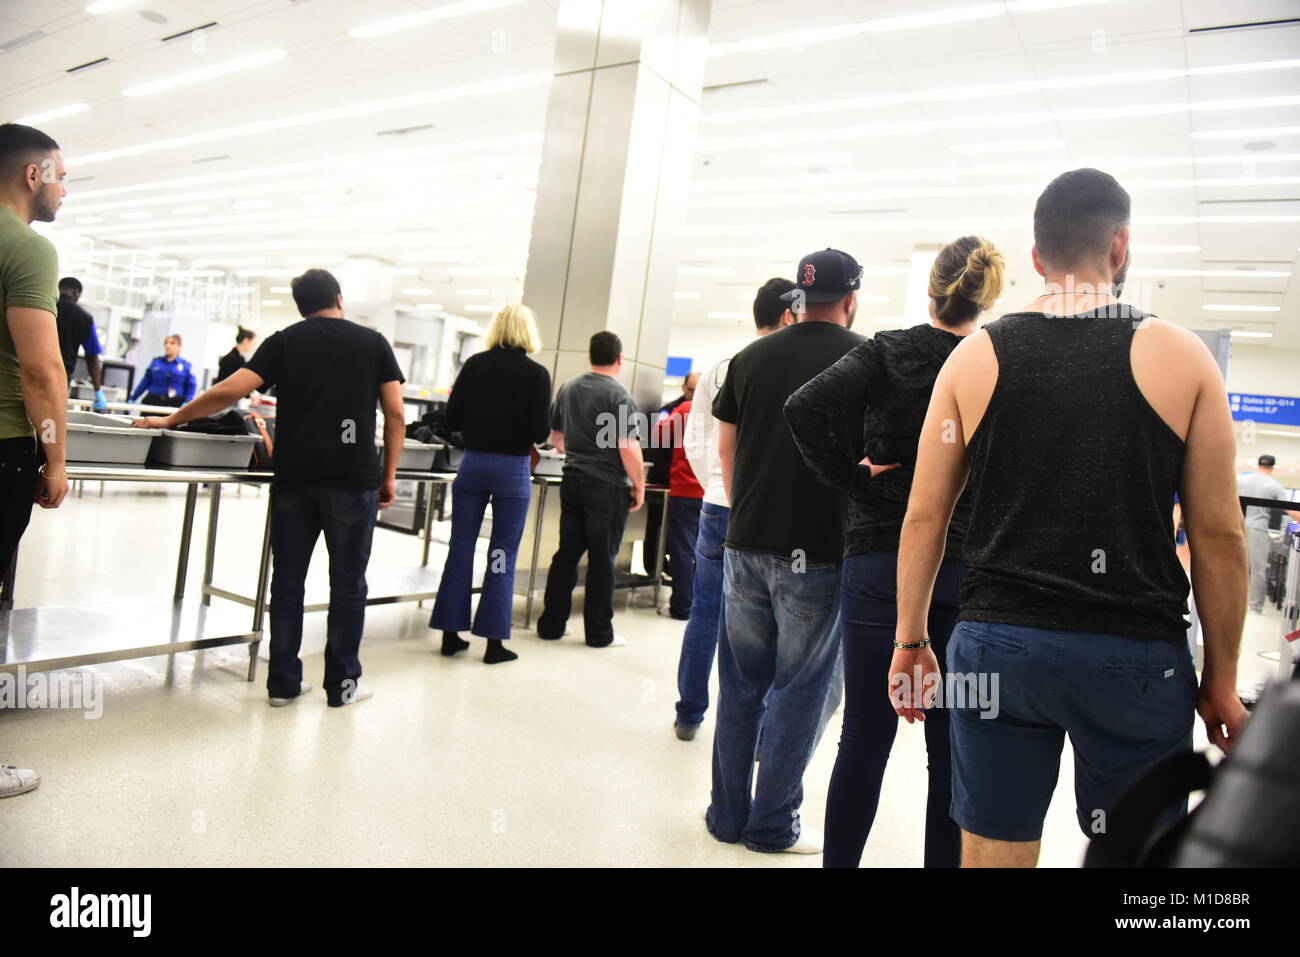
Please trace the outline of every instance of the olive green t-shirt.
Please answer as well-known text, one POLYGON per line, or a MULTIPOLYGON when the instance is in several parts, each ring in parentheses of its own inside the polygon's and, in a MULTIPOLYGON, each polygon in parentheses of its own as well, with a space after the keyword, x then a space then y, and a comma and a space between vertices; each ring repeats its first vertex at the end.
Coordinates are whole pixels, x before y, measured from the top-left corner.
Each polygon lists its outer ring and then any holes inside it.
POLYGON ((35 232, 8 207, 0 204, 0 439, 28 437, 33 434, 22 398, 20 367, 12 336, 9 329, 7 311, 9 307, 25 307, 43 310, 49 313, 52 327, 57 309, 57 254, 51 242, 35 232))

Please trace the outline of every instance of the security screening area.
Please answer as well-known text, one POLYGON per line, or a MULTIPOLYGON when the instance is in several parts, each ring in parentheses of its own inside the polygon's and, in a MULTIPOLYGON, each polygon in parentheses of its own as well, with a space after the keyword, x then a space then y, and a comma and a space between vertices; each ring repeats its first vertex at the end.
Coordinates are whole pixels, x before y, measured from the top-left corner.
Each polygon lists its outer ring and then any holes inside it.
POLYGON ((1077 0, 889 5, 868 0, 416 0, 212 2, 0 3, 0 509, 0 866, 43 870, 35 924, 166 936, 198 868, 927 868, 953 894, 1048 895, 1016 868, 1054 867, 1089 901, 1088 928, 1259 929, 1280 915, 1249 869, 1300 865, 1300 284, 1299 12, 1286 3, 1077 0), (129 899, 111 901, 115 868, 137 870, 129 899))

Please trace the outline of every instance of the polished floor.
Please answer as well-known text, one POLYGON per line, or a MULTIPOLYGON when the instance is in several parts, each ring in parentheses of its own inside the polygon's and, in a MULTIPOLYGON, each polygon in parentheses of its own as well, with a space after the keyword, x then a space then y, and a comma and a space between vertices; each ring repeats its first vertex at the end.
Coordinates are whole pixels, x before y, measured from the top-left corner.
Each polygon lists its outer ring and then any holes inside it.
MULTIPOLYGON (((86 668, 104 682, 103 716, 88 721, 80 711, 36 709, 0 712, 0 760, 38 769, 45 780, 36 792, 0 802, 0 866, 381 865, 492 866, 820 866, 820 857, 761 855, 713 841, 700 819, 709 791, 711 718, 693 743, 677 742, 671 730, 681 624, 656 614, 645 593, 621 595, 616 626, 629 645, 593 651, 573 637, 553 644, 516 630, 517 663, 487 667, 477 660, 482 642, 455 659, 440 658, 424 610, 412 604, 370 608, 362 657, 375 698, 343 709, 327 709, 320 691, 283 709, 269 709, 262 683, 246 683, 247 651, 232 647, 86 668)), ((170 593, 183 495, 176 489, 92 485, 57 513, 38 513, 25 542, 19 572, 17 607, 108 602, 170 593)), ((864 866, 919 866, 921 830, 913 809, 923 799, 925 754, 920 726, 901 726, 864 866)), ((219 584, 251 591, 265 498, 247 489, 223 504, 216 577, 219 584)), ((1067 750, 1045 833, 1042 864, 1076 867, 1086 844, 1073 819, 1071 761, 1067 750)), ((372 593, 380 592, 386 571, 402 572, 419 563, 420 543, 413 537, 379 531, 372 561, 372 593)), ((805 819, 820 828, 839 727, 837 715, 806 774, 805 819)), ((325 615, 307 617, 304 656, 308 678, 319 686, 325 615)), ((1276 668, 1253 652, 1277 647, 1268 621, 1259 620, 1242 671, 1276 668)), ((197 582, 203 556, 200 534, 192 556, 191 582, 197 582)), ((323 545, 313 571, 317 593, 323 592, 323 545)))

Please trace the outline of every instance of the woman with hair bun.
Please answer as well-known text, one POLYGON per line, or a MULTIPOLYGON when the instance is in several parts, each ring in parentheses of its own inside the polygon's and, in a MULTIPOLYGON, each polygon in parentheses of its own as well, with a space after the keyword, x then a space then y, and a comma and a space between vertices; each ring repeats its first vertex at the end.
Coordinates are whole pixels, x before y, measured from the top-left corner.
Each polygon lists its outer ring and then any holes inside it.
MULTIPOLYGON (((1002 290, 1006 260, 989 241, 968 235, 949 244, 937 255, 928 280, 930 322, 906 329, 880 331, 789 397, 784 410, 793 436, 811 470, 827 485, 848 491, 850 501, 841 594, 845 691, 842 735, 828 793, 823 864, 827 867, 858 867, 873 822, 898 719, 887 693, 896 623, 895 587, 898 544, 909 497, 919 438, 936 377, 951 351, 976 328, 978 316, 996 302, 1002 290), (856 430, 860 415, 862 455, 850 449, 841 437, 856 430)), ((960 831, 949 815, 951 780, 947 712, 941 708, 928 711, 924 725, 929 771, 924 858, 926 867, 957 867, 960 860, 960 831)), ((947 641, 956 622, 962 573, 961 549, 969 517, 969 497, 963 493, 948 529, 945 556, 937 579, 928 624, 932 647, 943 669, 947 641)))

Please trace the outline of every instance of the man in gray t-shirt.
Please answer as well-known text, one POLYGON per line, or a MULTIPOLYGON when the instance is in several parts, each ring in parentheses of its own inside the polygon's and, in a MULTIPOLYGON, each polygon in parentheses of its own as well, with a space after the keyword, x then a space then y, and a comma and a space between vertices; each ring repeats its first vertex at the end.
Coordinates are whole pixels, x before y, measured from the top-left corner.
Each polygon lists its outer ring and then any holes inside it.
MULTIPOLYGON (((1268 533, 1271 509, 1257 506, 1247 506, 1245 512, 1249 568, 1249 609, 1256 612, 1262 612, 1265 597, 1266 577, 1270 540, 1268 533)), ((1240 496, 1283 501, 1289 501, 1288 491, 1272 477, 1276 464, 1274 456, 1265 454, 1259 457, 1256 471, 1238 476, 1238 492, 1240 496)), ((1287 514, 1300 521, 1300 512, 1288 510, 1287 514)))
POLYGON ((630 394, 616 379, 622 367, 621 342, 613 332, 603 331, 592 336, 589 347, 591 371, 566 382, 558 391, 551 411, 552 443, 567 455, 560 489, 561 510, 559 542, 547 575, 543 611, 537 623, 538 636, 552 641, 562 637, 570 614, 579 561, 586 553, 587 565, 583 613, 586 643, 594 648, 625 644, 612 630, 614 566, 629 513, 642 507, 645 492, 644 469, 637 424, 640 418, 630 394))

